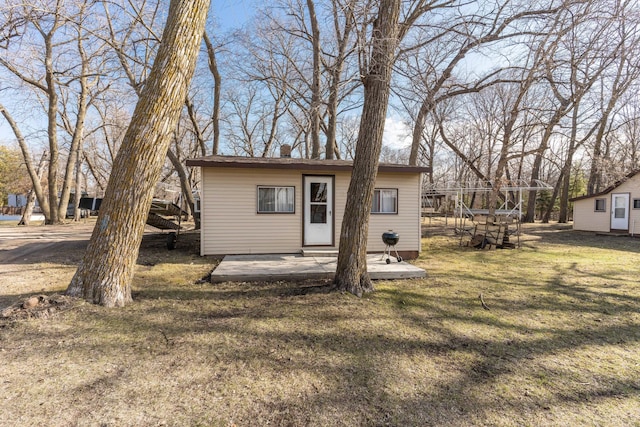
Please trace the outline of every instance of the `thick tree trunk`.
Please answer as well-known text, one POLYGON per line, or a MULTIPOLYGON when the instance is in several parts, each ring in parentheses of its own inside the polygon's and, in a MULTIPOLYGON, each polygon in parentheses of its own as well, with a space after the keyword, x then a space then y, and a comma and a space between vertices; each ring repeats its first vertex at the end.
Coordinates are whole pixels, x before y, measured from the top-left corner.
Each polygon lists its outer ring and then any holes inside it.
POLYGON ((210 0, 171 0, 167 22, 153 67, 142 91, 120 149, 114 163, 108 186, 92 236, 84 257, 67 290, 67 295, 78 296, 105 306, 122 306, 131 301, 131 286, 140 244, 154 189, 159 178, 169 145, 183 105, 194 70, 210 0))
POLYGON ((364 293, 374 291, 373 285, 368 274, 366 256, 369 218, 382 141, 390 90, 390 83, 395 51, 398 44, 400 0, 382 0, 379 5, 378 16, 373 25, 371 54, 369 65, 364 83, 364 102, 352 173, 342 225, 336 274, 334 280, 335 288, 360 296, 364 293))

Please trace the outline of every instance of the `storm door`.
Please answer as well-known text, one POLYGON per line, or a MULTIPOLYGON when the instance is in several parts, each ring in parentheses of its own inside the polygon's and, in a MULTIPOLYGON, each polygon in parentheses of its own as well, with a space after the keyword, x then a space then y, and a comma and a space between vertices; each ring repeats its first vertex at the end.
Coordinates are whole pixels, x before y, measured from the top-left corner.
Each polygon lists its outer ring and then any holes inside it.
POLYGON ((305 246, 333 246, 334 242, 334 219, 333 194, 334 176, 304 176, 304 235, 303 242, 305 246))

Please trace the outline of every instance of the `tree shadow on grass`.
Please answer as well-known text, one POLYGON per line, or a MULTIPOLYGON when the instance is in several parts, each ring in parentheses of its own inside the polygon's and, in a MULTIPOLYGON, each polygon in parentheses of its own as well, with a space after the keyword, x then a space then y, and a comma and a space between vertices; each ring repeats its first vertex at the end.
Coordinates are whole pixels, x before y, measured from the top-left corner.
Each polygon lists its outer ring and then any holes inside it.
MULTIPOLYGON (((574 263, 553 266, 552 274, 533 278, 521 273, 508 277, 485 277, 478 271, 458 275, 459 283, 454 285, 439 279, 379 283, 377 293, 361 299, 328 291, 324 283, 237 283, 139 287, 134 304, 123 309, 109 310, 87 305, 80 311, 63 315, 57 325, 27 324, 18 327, 27 333, 29 345, 10 349, 0 334, 0 344, 8 348, 8 366, 15 366, 19 361, 72 360, 76 367, 90 373, 80 382, 47 383, 51 390, 66 390, 63 397, 52 395, 47 406, 63 405, 69 393, 77 405, 90 403, 94 392, 127 397, 133 407, 165 406, 170 420, 180 411, 181 399, 189 400, 193 419, 215 411, 219 424, 262 425, 449 425, 577 424, 571 414, 561 415, 569 407, 583 411, 582 415, 597 424, 632 424, 631 414, 598 409, 609 400, 628 402, 640 399, 639 368, 631 362, 640 339, 639 295, 623 293, 623 287, 580 286, 568 281, 591 276, 574 263), (180 398, 130 394, 130 390, 145 387, 144 379, 165 378, 164 387, 184 396, 180 398), (478 289, 488 289, 489 311, 483 310, 478 299, 478 289), (570 354, 590 351, 590 359, 571 360, 570 354), (100 373, 113 365, 122 367, 117 376, 100 373), (621 375, 617 368, 636 375, 621 375), (602 361, 608 369, 599 369, 602 361), (556 319, 573 319, 565 323, 556 319)), ((12 373, 7 381, 21 380, 21 387, 36 386, 37 363, 21 365, 20 374, 12 373)), ((601 280, 615 284, 615 272, 599 272, 601 280)), ((93 410, 98 418, 111 410, 99 404, 93 410)))

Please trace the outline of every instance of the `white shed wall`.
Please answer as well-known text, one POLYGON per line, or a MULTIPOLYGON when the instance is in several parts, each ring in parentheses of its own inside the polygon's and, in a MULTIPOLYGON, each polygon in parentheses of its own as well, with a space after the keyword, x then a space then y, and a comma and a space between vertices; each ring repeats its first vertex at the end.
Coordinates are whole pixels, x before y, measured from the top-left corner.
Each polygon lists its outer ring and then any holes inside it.
POLYGON ((573 229, 578 230, 601 232, 610 232, 611 218, 612 194, 628 193, 630 195, 629 199, 629 233, 636 235, 640 233, 640 209, 634 209, 634 199, 640 199, 640 174, 637 174, 632 177, 618 186, 609 193, 580 200, 574 202, 574 216, 573 229), (606 208, 605 212, 595 212, 595 199, 606 199, 606 208))
MULTIPOLYGON (((350 173, 345 171, 319 171, 307 172, 299 170, 230 168, 202 167, 201 255, 277 253, 298 253, 302 248, 303 174, 335 176, 335 242, 334 249, 338 249, 340 232, 350 177, 350 173), (257 214, 257 185, 295 186, 295 214, 257 214)), ((398 214, 373 214, 370 218, 368 252, 382 252, 385 246, 381 239, 382 232, 392 229, 400 234, 400 240, 397 246, 397 251, 420 251, 420 175, 413 173, 379 173, 375 188, 398 188, 398 214)))
POLYGON ((573 229, 585 231, 608 232, 610 229, 610 209, 611 199, 610 195, 604 195, 602 196, 579 200, 574 202, 573 229), (595 212, 595 200, 600 198, 604 198, 606 201, 606 210, 603 212, 595 212))

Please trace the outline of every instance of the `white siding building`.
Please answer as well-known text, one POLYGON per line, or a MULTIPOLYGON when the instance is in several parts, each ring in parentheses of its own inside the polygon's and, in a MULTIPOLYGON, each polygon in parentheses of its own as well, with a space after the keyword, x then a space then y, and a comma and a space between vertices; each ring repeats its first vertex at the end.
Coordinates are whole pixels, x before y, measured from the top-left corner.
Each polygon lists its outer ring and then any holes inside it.
MULTIPOLYGON (((210 156, 186 161, 188 166, 202 167, 201 204, 201 255, 297 253, 311 249, 337 250, 353 162, 340 160, 316 160, 285 158, 260 158, 210 156)), ((417 257, 421 248, 420 213, 422 174, 427 168, 403 165, 380 164, 369 226, 368 252, 383 252, 382 233, 391 229, 399 234, 400 240, 396 247, 402 257, 408 259, 417 257)))
POLYGON ((629 174, 623 179, 603 191, 593 195, 577 197, 570 200, 574 203, 573 214, 573 229, 578 230, 601 232, 627 232, 633 235, 640 233, 640 171, 636 171, 629 174))

